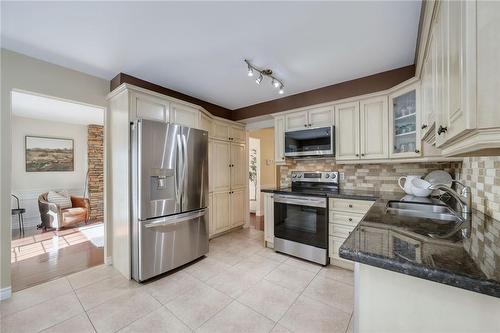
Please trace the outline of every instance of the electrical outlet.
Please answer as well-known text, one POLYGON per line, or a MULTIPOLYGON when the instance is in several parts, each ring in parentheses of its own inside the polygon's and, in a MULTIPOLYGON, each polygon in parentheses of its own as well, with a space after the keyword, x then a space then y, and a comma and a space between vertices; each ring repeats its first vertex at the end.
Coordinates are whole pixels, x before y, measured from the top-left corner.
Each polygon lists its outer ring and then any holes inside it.
POLYGON ((339 174, 341 182, 342 181, 345 179, 345 175, 344 172, 340 172, 339 174))

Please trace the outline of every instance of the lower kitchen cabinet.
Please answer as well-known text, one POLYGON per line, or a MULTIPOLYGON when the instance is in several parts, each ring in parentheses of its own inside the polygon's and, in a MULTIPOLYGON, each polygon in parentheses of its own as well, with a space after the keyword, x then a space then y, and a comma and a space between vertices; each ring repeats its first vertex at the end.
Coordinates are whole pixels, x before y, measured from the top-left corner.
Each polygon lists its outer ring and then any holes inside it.
POLYGON ((209 233, 210 237, 236 227, 241 226, 245 223, 247 215, 246 202, 247 201, 246 188, 241 188, 228 191, 209 193, 209 208, 210 212, 209 233))
POLYGON ((212 234, 216 234, 224 231, 230 228, 230 194, 228 190, 223 192, 213 193, 212 209, 213 211, 212 216, 214 221, 212 223, 215 229, 213 230, 212 234))
POLYGON ((246 188, 241 188, 239 189, 235 189, 230 192, 230 218, 231 216, 230 225, 231 228, 243 225, 246 219, 246 211, 245 207, 246 201, 246 188))
POLYGON ((264 228, 265 246, 273 248, 274 246, 274 197, 273 193, 264 193, 264 228))

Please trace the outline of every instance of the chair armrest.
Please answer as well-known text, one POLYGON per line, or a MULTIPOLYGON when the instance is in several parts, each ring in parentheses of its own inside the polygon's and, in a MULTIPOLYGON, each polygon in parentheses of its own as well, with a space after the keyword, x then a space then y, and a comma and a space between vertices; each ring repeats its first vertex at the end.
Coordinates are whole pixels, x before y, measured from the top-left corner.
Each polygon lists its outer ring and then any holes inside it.
POLYGON ((89 199, 81 197, 71 196, 72 206, 73 207, 78 207, 85 208, 89 210, 90 208, 90 203, 89 199))
POLYGON ((39 207, 41 208, 43 207, 45 211, 49 211, 53 212, 57 214, 60 212, 60 209, 58 205, 54 203, 52 203, 42 199, 39 199, 39 207))

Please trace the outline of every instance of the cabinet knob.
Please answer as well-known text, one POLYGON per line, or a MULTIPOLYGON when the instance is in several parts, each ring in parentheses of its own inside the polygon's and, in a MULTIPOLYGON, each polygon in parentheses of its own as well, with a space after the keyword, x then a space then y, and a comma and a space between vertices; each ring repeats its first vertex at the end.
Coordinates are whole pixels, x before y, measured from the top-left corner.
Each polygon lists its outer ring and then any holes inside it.
POLYGON ((352 218, 347 219, 350 221, 352 221, 352 218))
POLYGON ((426 124, 423 124, 421 127, 422 130, 428 127, 426 124))
POLYGON ((348 207, 351 208, 354 206, 351 204, 349 204, 348 207))
POLYGON ((355 154, 356 157, 360 156, 358 155, 360 154, 355 154))
POLYGON ((420 153, 420 151, 421 150, 417 149, 416 148, 415 153, 419 154, 417 153, 420 153))
POLYGON ((360 155, 363 157, 366 155, 363 153, 360 155))
POLYGON ((443 133, 447 132, 447 127, 443 127, 441 124, 438 129, 437 134, 440 135, 443 133))
POLYGON ((307 127, 309 125, 305 124, 304 123, 304 127, 307 127))
POLYGON ((284 157, 280 158, 283 160, 286 158, 284 157))
POLYGON ((313 125, 311 124, 307 125, 310 127, 313 125))

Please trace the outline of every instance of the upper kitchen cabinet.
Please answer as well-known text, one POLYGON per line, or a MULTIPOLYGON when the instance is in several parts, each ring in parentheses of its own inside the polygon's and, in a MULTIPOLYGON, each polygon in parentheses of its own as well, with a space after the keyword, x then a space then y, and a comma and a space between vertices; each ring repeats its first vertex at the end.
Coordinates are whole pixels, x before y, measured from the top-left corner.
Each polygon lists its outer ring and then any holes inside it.
POLYGON ((212 124, 212 119, 203 112, 200 112, 199 114, 199 118, 198 122, 199 126, 198 125, 199 129, 205 130, 205 131, 209 132, 209 136, 211 136, 212 124))
POLYGON ((231 126, 229 128, 229 140, 232 141, 236 142, 245 143, 246 141, 246 133, 243 127, 231 126))
POLYGON ((389 130, 390 158, 409 158, 421 156, 420 127, 416 124, 420 125, 419 110, 418 111, 419 92, 418 85, 413 84, 395 92, 389 96, 389 130))
POLYGON ((359 159, 360 155, 359 114, 359 102, 353 102, 341 104, 335 106, 335 120, 336 126, 335 131, 336 153, 336 160, 352 160, 359 159))
POLYGON ((193 128, 198 128, 198 124, 199 116, 200 111, 198 109, 184 105, 176 103, 172 103, 170 111, 170 122, 193 128))
POLYGON ((381 96, 361 101, 360 104, 360 154, 361 159, 385 159, 389 158, 389 152, 388 115, 387 96, 381 96))
POLYGON ((281 165, 285 164, 285 153, 284 149, 285 145, 284 139, 285 117, 283 116, 277 116, 274 118, 275 148, 275 165, 281 165))
POLYGON ((167 122, 170 121, 169 116, 169 102, 157 97, 137 92, 131 92, 130 96, 131 100, 130 107, 131 119, 138 118, 167 122))
POLYGON ((314 109, 290 113, 285 115, 285 127, 286 131, 292 131, 299 130, 307 128, 312 128, 332 126, 334 123, 334 114, 333 107, 321 107, 314 109))
POLYGON ((228 122, 218 120, 214 120, 212 124, 212 138, 216 139, 242 143, 246 142, 246 133, 243 127, 232 124, 228 122))

